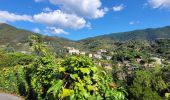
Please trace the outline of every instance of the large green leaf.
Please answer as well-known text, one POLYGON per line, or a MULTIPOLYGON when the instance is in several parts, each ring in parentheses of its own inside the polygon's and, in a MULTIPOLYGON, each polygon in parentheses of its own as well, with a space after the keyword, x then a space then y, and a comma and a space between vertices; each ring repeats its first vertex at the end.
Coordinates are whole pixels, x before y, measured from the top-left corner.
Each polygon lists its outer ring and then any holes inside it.
POLYGON ((62 98, 64 97, 71 96, 73 93, 74 95, 74 90, 68 89, 63 88, 62 93, 58 95, 62 98))
POLYGON ((56 96, 59 92, 62 87, 63 83, 63 80, 59 80, 55 82, 52 86, 52 87, 49 88, 47 92, 48 93, 53 92, 54 96, 56 97, 56 96))
POLYGON ((86 74, 90 74, 90 69, 88 68, 79 68, 82 73, 86 74))
POLYGON ((78 76, 78 74, 70 74, 70 77, 75 80, 78 76))
POLYGON ((59 67, 59 72, 64 72, 65 70, 65 68, 63 67, 59 67))

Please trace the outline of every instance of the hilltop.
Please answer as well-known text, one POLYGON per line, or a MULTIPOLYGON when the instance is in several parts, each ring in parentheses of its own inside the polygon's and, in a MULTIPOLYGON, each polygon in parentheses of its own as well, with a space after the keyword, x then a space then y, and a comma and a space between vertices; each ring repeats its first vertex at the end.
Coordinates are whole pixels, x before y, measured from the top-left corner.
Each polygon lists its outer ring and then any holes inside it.
POLYGON ((170 38, 170 26, 165 26, 167 27, 157 28, 151 28, 140 30, 136 30, 127 32, 113 33, 99 36, 85 39, 78 41, 81 43, 82 43, 85 48, 107 48, 114 47, 114 43, 119 41, 123 42, 132 41, 142 41, 146 42, 150 41, 154 41, 161 38, 161 39, 165 39, 170 38))
POLYGON ((0 45, 1 47, 5 47, 5 46, 9 45, 15 49, 15 50, 24 51, 30 51, 28 50, 29 46, 28 41, 28 37, 32 35, 38 35, 42 37, 43 42, 49 44, 47 45, 52 46, 56 48, 60 48, 64 46, 74 46, 76 43, 73 41, 63 38, 54 36, 55 37, 49 36, 45 36, 40 34, 25 30, 21 29, 19 29, 10 25, 3 23, 1 23, 0 26, 0 45))

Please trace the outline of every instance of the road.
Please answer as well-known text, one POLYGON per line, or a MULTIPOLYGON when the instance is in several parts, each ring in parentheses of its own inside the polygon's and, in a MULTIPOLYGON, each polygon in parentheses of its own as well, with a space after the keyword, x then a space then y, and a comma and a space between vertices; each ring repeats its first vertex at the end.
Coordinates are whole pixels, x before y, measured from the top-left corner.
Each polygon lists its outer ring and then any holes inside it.
POLYGON ((21 98, 13 95, 4 93, 0 93, 0 100, 23 100, 21 98))

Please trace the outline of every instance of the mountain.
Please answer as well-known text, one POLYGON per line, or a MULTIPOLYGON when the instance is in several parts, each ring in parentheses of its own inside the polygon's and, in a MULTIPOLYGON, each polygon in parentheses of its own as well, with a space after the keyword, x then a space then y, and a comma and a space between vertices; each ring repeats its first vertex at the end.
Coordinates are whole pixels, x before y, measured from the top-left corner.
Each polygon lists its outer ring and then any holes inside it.
POLYGON ((167 27, 157 28, 151 28, 140 30, 136 30, 127 32, 115 33, 104 35, 99 36, 85 39, 78 41, 81 43, 82 43, 84 48, 94 49, 93 48, 95 49, 93 50, 100 48, 107 48, 114 47, 114 44, 113 43, 117 41, 125 41, 136 40, 149 41, 153 41, 160 38, 170 38, 170 26, 165 26, 167 27))
POLYGON ((120 41, 135 40, 148 40, 150 41, 155 40, 159 38, 170 38, 170 26, 165 26, 167 27, 157 28, 151 28, 140 30, 136 30, 127 32, 115 33, 110 34, 106 35, 103 35, 92 38, 90 38, 82 40, 83 41, 85 41, 91 39, 95 40, 98 39, 108 39, 120 41))
MULTIPOLYGON (((127 32, 115 33, 104 35, 99 36, 91 38, 89 38, 77 41, 74 41, 59 37, 53 36, 46 36, 38 34, 36 35, 40 35, 45 43, 47 43, 49 47, 53 47, 55 51, 59 50, 65 46, 74 47, 87 51, 95 51, 102 48, 107 49, 108 49, 112 48, 116 46, 115 43, 118 41, 125 41, 136 40, 149 41, 153 41, 159 38, 170 38, 170 26, 165 26, 167 27, 157 28, 152 28, 140 30, 131 31, 127 32)), ((0 23, 0 47, 4 47, 9 45, 13 47, 15 50, 22 51, 29 51, 28 37, 31 35, 35 34, 37 34, 26 30, 20 29, 4 23, 0 23)))
POLYGON ((49 46, 53 46, 55 49, 60 48, 62 48, 64 46, 73 46, 77 44, 76 42, 63 38, 50 36, 45 36, 35 33, 33 33, 33 32, 21 29, 19 29, 10 25, 4 23, 0 23, 0 45, 1 47, 5 47, 5 46, 9 45, 15 49, 15 50, 20 51, 29 51, 29 45, 27 41, 28 41, 28 37, 34 34, 39 35, 41 36, 44 42, 48 43, 49 46))

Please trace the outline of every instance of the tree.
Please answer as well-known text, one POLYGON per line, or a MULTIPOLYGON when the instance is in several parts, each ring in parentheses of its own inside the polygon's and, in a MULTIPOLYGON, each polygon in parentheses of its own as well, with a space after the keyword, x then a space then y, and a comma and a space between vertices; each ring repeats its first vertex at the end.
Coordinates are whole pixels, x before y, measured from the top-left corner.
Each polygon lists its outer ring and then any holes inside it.
POLYGON ((135 77, 133 81, 133 83, 129 88, 130 95, 131 95, 133 99, 142 100, 161 100, 161 97, 159 95, 159 91, 160 91, 165 88, 166 88, 166 86, 164 82, 161 78, 162 77, 158 77, 156 76, 152 73, 148 71, 137 71, 135 75, 135 77))

